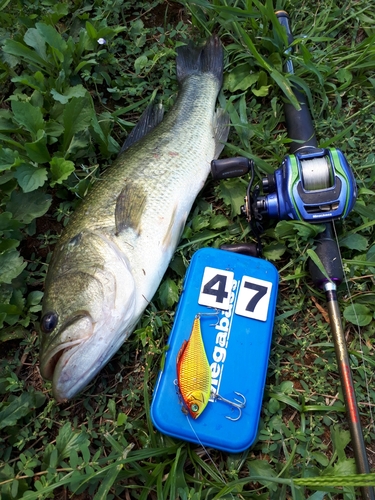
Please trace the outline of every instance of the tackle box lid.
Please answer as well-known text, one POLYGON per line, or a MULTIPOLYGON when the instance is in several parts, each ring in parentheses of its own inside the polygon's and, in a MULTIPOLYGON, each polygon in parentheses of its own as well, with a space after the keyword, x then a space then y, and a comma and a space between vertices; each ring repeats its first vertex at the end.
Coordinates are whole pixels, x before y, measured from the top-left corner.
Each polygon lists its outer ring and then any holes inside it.
POLYGON ((166 435, 233 453, 241 452, 252 444, 257 434, 269 356, 277 297, 278 275, 276 268, 269 261, 218 249, 204 248, 197 251, 193 256, 185 277, 183 288, 169 340, 169 347, 155 387, 151 409, 151 418, 156 428, 166 435), (196 314, 200 315, 201 331, 205 351, 210 365, 212 395, 217 393, 222 397, 240 405, 246 399, 244 408, 237 408, 213 396, 200 416, 194 420, 185 408, 177 383, 177 357, 184 342, 189 340, 196 314))

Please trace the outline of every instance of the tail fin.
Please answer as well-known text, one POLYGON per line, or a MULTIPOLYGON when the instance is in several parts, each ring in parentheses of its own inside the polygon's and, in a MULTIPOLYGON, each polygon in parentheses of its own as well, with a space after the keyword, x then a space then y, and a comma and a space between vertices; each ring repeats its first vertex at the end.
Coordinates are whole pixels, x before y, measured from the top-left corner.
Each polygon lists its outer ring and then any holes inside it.
POLYGON ((215 35, 210 37, 203 47, 197 47, 190 43, 188 45, 177 48, 177 57, 176 61, 177 67, 177 78, 180 84, 187 77, 193 74, 204 73, 211 73, 217 78, 221 87, 223 76, 223 49, 219 38, 215 35))

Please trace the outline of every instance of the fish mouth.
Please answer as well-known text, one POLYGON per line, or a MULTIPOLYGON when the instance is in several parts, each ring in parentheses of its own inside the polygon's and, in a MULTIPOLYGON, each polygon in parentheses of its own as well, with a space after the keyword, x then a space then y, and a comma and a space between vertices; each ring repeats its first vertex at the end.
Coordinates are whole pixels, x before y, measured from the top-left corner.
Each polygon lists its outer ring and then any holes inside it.
POLYGON ((53 381, 63 368, 74 351, 83 343, 89 339, 94 334, 94 323, 90 314, 86 311, 79 311, 75 314, 66 320, 61 327, 49 346, 41 346, 41 359, 40 368, 41 374, 45 379, 53 381))
POLYGON ((60 403, 71 399, 77 395, 94 377, 110 359, 124 341, 123 337, 108 342, 105 349, 100 344, 103 340, 103 336, 99 334, 68 345, 64 345, 50 357, 50 365, 52 377, 52 391, 56 401, 60 403))
POLYGON ((45 356, 48 360, 41 365, 41 373, 43 377, 48 380, 53 380, 54 375, 57 371, 57 366, 59 365, 60 361, 63 356, 66 358, 66 355, 72 350, 75 345, 78 345, 85 341, 87 337, 78 340, 65 343, 60 345, 45 356))

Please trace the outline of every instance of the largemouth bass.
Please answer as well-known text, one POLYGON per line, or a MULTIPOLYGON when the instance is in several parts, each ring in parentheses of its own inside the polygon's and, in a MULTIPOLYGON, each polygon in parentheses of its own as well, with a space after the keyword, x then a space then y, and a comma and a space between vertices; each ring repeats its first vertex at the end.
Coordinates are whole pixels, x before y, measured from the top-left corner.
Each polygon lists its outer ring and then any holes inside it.
POLYGON ((211 393, 211 368, 208 361, 201 332, 200 319, 198 314, 194 320, 192 331, 188 341, 184 341, 177 358, 177 373, 178 387, 182 398, 186 407, 190 414, 194 419, 198 418, 207 406, 211 393))
POLYGON ((197 195, 202 188, 210 170, 210 162, 220 154, 229 131, 229 117, 221 110, 215 111, 215 103, 222 83, 223 65, 222 48, 218 37, 211 37, 203 48, 195 48, 189 45, 177 49, 177 74, 180 90, 176 103, 163 120, 159 107, 149 107, 128 139, 119 157, 95 184, 71 218, 55 248, 46 279, 41 322, 40 368, 43 377, 52 380, 53 394, 58 401, 70 399, 86 386, 116 352, 133 330, 160 283, 180 238, 188 214, 197 195))

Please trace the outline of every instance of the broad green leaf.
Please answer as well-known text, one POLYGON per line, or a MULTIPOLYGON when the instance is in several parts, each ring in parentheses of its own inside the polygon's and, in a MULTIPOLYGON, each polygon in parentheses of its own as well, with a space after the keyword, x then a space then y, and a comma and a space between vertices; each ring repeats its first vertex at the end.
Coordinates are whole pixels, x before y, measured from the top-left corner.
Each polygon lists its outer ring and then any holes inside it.
POLYGON ((231 217, 233 217, 241 212, 241 207, 244 203, 244 198, 246 191, 244 184, 239 179, 233 178, 235 179, 228 179, 220 182, 217 191, 219 197, 224 200, 225 204, 231 207, 231 217))
POLYGON ((98 35, 97 31, 93 25, 88 21, 87 21, 85 25, 86 30, 90 38, 91 38, 96 41, 98 39, 98 35))
POLYGON ((27 63, 39 69, 42 67, 46 70, 52 70, 52 65, 37 54, 36 51, 29 48, 22 43, 12 40, 7 40, 5 43, 3 48, 4 52, 22 59, 27 63))
POLYGON ((11 111, 2 110, 5 111, 2 113, 0 109, 0 131, 9 133, 11 132, 15 132, 18 128, 19 127, 13 123, 12 119, 12 115, 11 111))
POLYGON ((335 425, 331 429, 331 438, 336 452, 338 457, 339 461, 346 459, 345 448, 350 443, 351 439, 350 432, 344 429, 339 425, 335 425))
POLYGON ((20 314, 21 312, 17 306, 13 304, 0 304, 0 313, 5 313, 11 315, 20 314))
POLYGON ((27 336, 28 332, 23 326, 19 325, 14 325, 16 326, 10 326, 6 328, 2 328, 0 331, 0 342, 6 342, 9 340, 23 339, 27 336))
MULTIPOLYGON (((334 465, 334 472, 338 479, 339 476, 343 477, 345 481, 347 476, 354 474, 357 472, 354 458, 349 458, 347 459, 336 462, 338 463, 334 465)), ((373 480, 375 479, 375 475, 373 475, 373 480)))
POLYGON ((159 298, 162 303, 163 307, 169 308, 173 306, 178 300, 179 296, 178 288, 174 281, 169 278, 165 279, 159 288, 159 298))
POLYGON ((186 266, 182 257, 182 256, 176 253, 170 263, 169 267, 175 271, 178 275, 178 276, 182 277, 185 275, 186 271, 186 266))
POLYGON ((27 297, 27 306, 29 307, 34 305, 38 305, 40 303, 43 296, 43 292, 39 291, 32 291, 34 292, 30 292, 27 297))
POLYGON ((59 57, 60 61, 62 62, 64 58, 64 54, 67 50, 67 44, 63 38, 53 26, 42 23, 36 23, 36 27, 38 31, 49 46, 57 50, 55 52, 59 57))
POLYGON ((94 112, 91 99, 87 94, 83 97, 73 97, 65 107, 63 114, 63 124, 65 129, 63 143, 63 153, 68 149, 71 141, 75 133, 87 129, 90 124, 94 112))
POLYGON ((45 132, 49 137, 59 138, 64 132, 64 126, 56 121, 52 120, 51 120, 46 123, 45 132))
POLYGON ((209 223, 209 227, 212 229, 219 229, 223 227, 225 227, 229 225, 229 222, 226 216, 222 214, 218 214, 211 217, 209 223))
POLYGON ((43 60, 47 61, 47 57, 46 50, 45 41, 39 31, 35 28, 29 28, 26 32, 24 36, 24 40, 26 44, 30 47, 34 48, 36 52, 43 60))
POLYGON ((47 212, 53 198, 40 189, 28 193, 24 193, 20 191, 13 191, 9 201, 6 205, 6 210, 12 213, 14 218, 21 222, 28 224, 34 219, 43 215, 47 212))
POLYGON ((343 246, 353 250, 365 251, 367 249, 368 245, 368 239, 363 236, 359 234, 354 233, 355 234, 349 234, 340 240, 340 246, 343 246))
POLYGON ((4 283, 11 284, 12 280, 16 278, 25 268, 27 264, 20 255, 17 250, 12 250, 7 252, 0 255, 0 283, 4 283))
POLYGON ((343 314, 346 320, 356 325, 361 326, 365 326, 371 323, 373 319, 373 314, 371 310, 366 306, 362 304, 355 303, 350 305, 345 308, 343 314))
POLYGON ((52 188, 55 184, 60 184, 69 177, 69 175, 76 169, 73 162, 60 157, 53 157, 50 163, 51 169, 52 179, 51 184, 52 188))
POLYGON ((21 164, 17 169, 14 174, 14 176, 17 180, 24 193, 28 193, 37 189, 43 185, 47 179, 47 170, 44 168, 39 167, 39 168, 29 164, 21 164))
POLYGON ((23 73, 22 75, 12 78, 12 82, 15 83, 20 83, 22 84, 30 87, 41 92, 45 92, 46 88, 46 80, 42 72, 38 71, 33 75, 31 75, 23 73))
POLYGON ((192 220, 192 228, 194 232, 197 232, 209 226, 209 220, 208 216, 200 214, 197 214, 192 220))
POLYGON ((60 430, 58 435, 56 439, 56 446, 59 453, 59 457, 60 461, 63 460, 69 456, 72 449, 80 451, 81 446, 89 446, 89 441, 85 432, 81 431, 73 431, 70 422, 66 422, 60 430))
POLYGON ((7 170, 11 168, 15 163, 19 161, 19 156, 18 152, 12 150, 7 148, 3 148, 0 144, 0 171, 7 170))
POLYGON ((313 451, 311 454, 312 458, 314 459, 320 464, 325 467, 329 464, 329 460, 326 455, 321 452, 317 451, 313 451))
POLYGON ((254 88, 251 90, 253 94, 259 97, 264 97, 268 95, 269 93, 269 89, 271 86, 272 85, 268 85, 266 86, 262 86, 258 89, 254 88))
POLYGON ((42 393, 23 392, 20 396, 14 399, 6 406, 0 412, 0 429, 10 426, 14 426, 18 420, 34 410, 34 408, 39 407, 44 403, 45 397, 42 393))
POLYGON ((30 132, 34 140, 38 139, 37 138, 37 132, 45 127, 42 113, 40 109, 35 107, 30 103, 25 101, 11 101, 11 105, 15 120, 28 131, 30 132))
POLYGON ((4 213, 0 213, 0 232, 5 233, 9 231, 11 232, 20 228, 23 225, 18 221, 14 220, 13 217, 12 213, 8 212, 2 212, 4 213))
POLYGON ((339 82, 342 83, 340 90, 342 90, 351 84, 353 78, 353 74, 348 70, 345 68, 341 68, 337 71, 336 75, 339 82))
POLYGON ((139 74, 147 65, 149 61, 146 55, 143 54, 136 59, 134 63, 134 66, 136 74, 139 74))
POLYGON ((229 90, 230 92, 234 92, 238 90, 246 90, 252 85, 257 82, 259 77, 259 73, 252 73, 251 65, 247 64, 242 64, 237 66, 225 77, 224 84, 224 88, 229 90))
POLYGON ((281 239, 288 238, 296 234, 305 240, 315 237, 324 230, 324 226, 317 224, 311 224, 301 221, 294 220, 292 221, 281 221, 277 223, 275 230, 277 237, 281 239))
POLYGON ((3 239, 1 240, 0 241, 0 254, 1 254, 17 247, 20 243, 20 241, 19 240, 11 239, 3 239))
POLYGON ((242 80, 238 82, 236 86, 234 87, 232 92, 236 92, 238 90, 246 90, 256 83, 259 77, 259 73, 247 74, 242 80))
POLYGON ((25 149, 30 159, 35 162, 39 164, 48 162, 50 159, 50 155, 47 146, 47 137, 45 132, 40 130, 37 135, 40 137, 33 142, 29 143, 25 143, 25 149))
POLYGON ((375 217, 375 211, 371 206, 371 208, 361 203, 361 200, 358 200, 354 206, 352 211, 356 212, 361 215, 374 221, 375 217))
POLYGON ((263 253, 264 257, 270 260, 274 261, 280 259, 283 254, 284 254, 286 250, 286 246, 284 244, 277 242, 273 242, 263 248, 263 253))
POLYGON ((260 460, 256 459, 257 460, 252 460, 248 461, 249 473, 250 476, 256 476, 258 477, 257 481, 264 485, 267 485, 268 488, 275 491, 277 487, 276 484, 273 484, 267 481, 268 478, 276 478, 276 473, 268 462, 264 460, 260 460))
POLYGON ((84 97, 88 91, 80 84, 73 87, 71 87, 64 92, 64 94, 59 93, 56 89, 51 89, 51 94, 55 100, 63 104, 67 104, 72 97, 84 97))

